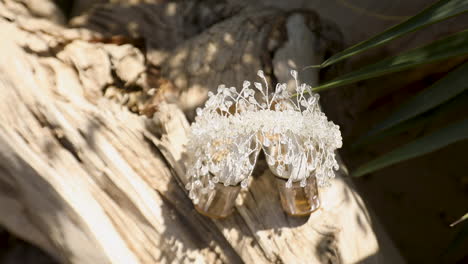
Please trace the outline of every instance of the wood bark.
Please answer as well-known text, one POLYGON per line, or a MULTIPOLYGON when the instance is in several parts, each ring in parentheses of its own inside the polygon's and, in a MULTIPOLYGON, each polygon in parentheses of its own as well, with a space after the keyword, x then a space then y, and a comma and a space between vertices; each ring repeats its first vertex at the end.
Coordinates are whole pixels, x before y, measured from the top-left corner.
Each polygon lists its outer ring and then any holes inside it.
MULTIPOLYGON (((62 263, 390 263, 401 263, 402 259, 348 180, 344 163, 331 188, 320 189, 322 207, 308 218, 290 218, 282 211, 273 179, 264 161, 259 160, 250 189, 242 193, 233 215, 224 220, 211 220, 196 212, 184 189, 184 162, 187 131, 195 107, 202 105, 208 91, 221 83, 239 86, 244 79, 254 79, 257 69, 263 69, 272 81, 288 82, 289 67, 298 68, 318 62, 337 47, 339 34, 326 25, 311 11, 284 12, 278 9, 243 8, 225 1, 213 6, 209 2, 180 2, 128 7, 109 5, 96 9, 75 20, 74 28, 67 28, 19 10, 27 8, 6 0, 0 2, 0 36, 6 36, 0 43, 0 206, 0 224, 14 234, 38 246, 62 263), (136 24, 137 35, 121 29, 131 29, 136 24), (172 12, 189 12, 186 17, 172 12)), ((320 77, 317 71, 300 77, 310 83, 317 83, 320 77)))

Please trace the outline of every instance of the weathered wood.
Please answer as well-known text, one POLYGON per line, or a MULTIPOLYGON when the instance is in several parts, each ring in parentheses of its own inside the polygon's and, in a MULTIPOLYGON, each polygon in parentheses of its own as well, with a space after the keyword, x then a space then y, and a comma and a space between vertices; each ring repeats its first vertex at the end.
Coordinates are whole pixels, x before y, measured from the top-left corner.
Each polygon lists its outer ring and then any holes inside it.
MULTIPOLYGON (((0 42, 0 172, 0 224, 16 235, 42 248, 61 262, 72 263, 379 263, 402 263, 401 258, 379 226, 373 222, 363 202, 347 180, 344 164, 332 187, 321 191, 322 207, 308 218, 290 218, 281 210, 272 175, 268 172, 264 161, 260 161, 249 190, 242 193, 233 215, 225 220, 212 220, 197 214, 183 187, 184 181, 184 151, 188 122, 180 107, 190 114, 192 108, 204 103, 202 99, 191 101, 183 97, 174 104, 157 101, 154 117, 149 118, 128 111, 129 93, 139 91, 141 104, 151 103, 159 91, 148 79, 165 77, 180 93, 189 92, 202 98, 206 92, 221 82, 237 86, 241 80, 252 79, 257 69, 265 69, 272 81, 288 81, 285 71, 320 60, 327 47, 314 32, 320 22, 311 12, 287 14, 278 10, 246 11, 215 25, 166 52, 167 56, 160 62, 162 77, 149 72, 144 53, 130 44, 103 43, 102 35, 85 29, 67 29, 44 20, 19 14, 8 9, 0 1, 0 35, 9 37, 0 42), (120 102, 105 97, 111 87, 118 91, 120 102), (301 48, 298 43, 318 48, 314 49, 301 48)), ((319 75, 315 72, 301 78, 315 83, 319 75)))

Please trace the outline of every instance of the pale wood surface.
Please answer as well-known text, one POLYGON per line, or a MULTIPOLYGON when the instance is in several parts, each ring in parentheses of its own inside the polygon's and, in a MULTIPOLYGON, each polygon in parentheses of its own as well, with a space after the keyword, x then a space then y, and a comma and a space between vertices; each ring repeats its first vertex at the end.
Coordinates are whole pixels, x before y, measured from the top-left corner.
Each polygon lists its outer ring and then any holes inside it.
MULTIPOLYGON (((190 115, 194 107, 202 103, 204 94, 221 82, 239 85, 239 80, 252 79, 258 67, 264 69, 272 80, 287 81, 287 67, 299 67, 321 59, 325 50, 332 49, 336 40, 324 40, 313 31, 321 26, 317 17, 311 12, 292 14, 270 9, 236 11, 222 21, 174 46, 160 49, 161 60, 154 62, 163 72, 156 76, 148 70, 148 56, 131 44, 109 43, 102 32, 85 29, 70 29, 13 10, 0 1, 0 36, 9 36, 0 42, 0 179, 0 224, 13 233, 45 250, 61 262, 70 263, 402 263, 401 257, 347 179, 344 164, 331 188, 321 189, 322 207, 308 218, 290 218, 281 210, 272 175, 267 171, 264 161, 260 161, 249 190, 242 193, 233 215, 225 220, 211 220, 196 213, 184 189, 184 145, 189 124, 184 113, 190 115), (160 78, 172 83, 177 95, 171 104, 155 98, 161 90, 152 85, 151 78, 160 78), (142 110, 149 101, 156 112, 152 119, 129 111, 132 89, 138 89, 137 103, 142 110), (316 48, 299 51, 298 42, 316 48), (231 47, 225 44, 231 39, 235 42, 231 47), (110 96, 110 87, 115 93, 110 96)), ((155 35, 151 42, 163 41, 169 33, 161 29, 161 36, 155 35)), ((316 82, 318 77, 317 73, 301 77, 310 82, 316 82)))

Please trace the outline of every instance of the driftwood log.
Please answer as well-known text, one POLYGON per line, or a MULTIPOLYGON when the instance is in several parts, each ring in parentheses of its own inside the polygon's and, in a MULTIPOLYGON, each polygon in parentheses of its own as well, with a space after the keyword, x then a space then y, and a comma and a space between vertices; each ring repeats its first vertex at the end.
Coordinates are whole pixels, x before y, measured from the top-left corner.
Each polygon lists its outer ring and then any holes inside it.
MULTIPOLYGON (((43 249, 60 262, 67 263, 392 263, 401 263, 402 259, 350 183, 344 163, 332 187, 320 190, 322 207, 308 218, 290 218, 281 209, 277 193, 264 161, 260 161, 249 190, 242 193, 233 215, 225 220, 211 220, 196 212, 184 188, 184 153, 187 130, 195 107, 202 105, 208 91, 221 83, 239 86, 244 79, 254 79, 257 69, 264 69, 272 82, 287 82, 289 69, 317 63, 340 46, 339 31, 322 21, 311 11, 287 11, 257 7, 243 7, 227 1, 177 2, 127 6, 111 4, 95 8, 72 20, 73 28, 60 25, 64 18, 53 8, 54 19, 16 1, 4 0, 0 2, 0 141, 0 225, 19 237, 43 249)), ((318 71, 302 76, 303 82, 316 83, 320 77, 318 71)))

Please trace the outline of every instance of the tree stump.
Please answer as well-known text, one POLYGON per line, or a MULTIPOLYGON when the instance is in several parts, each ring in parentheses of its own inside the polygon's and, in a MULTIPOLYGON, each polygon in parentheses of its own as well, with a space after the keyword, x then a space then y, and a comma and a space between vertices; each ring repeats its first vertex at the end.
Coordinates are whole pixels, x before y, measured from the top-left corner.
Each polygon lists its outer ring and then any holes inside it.
MULTIPOLYGON (((321 20, 311 11, 286 11, 257 7, 245 8, 231 1, 179 2, 129 5, 109 4, 91 10, 73 21, 74 27, 66 27, 35 15, 26 6, 10 0, 0 1, 0 35, 5 36, 0 43, 0 178, 0 224, 15 235, 41 248, 62 263, 384 263, 402 263, 401 257, 353 188, 343 164, 331 188, 320 189, 322 207, 308 218, 291 218, 282 211, 273 179, 264 161, 260 160, 250 189, 242 193, 233 215, 224 220, 211 220, 196 212, 184 188, 184 161, 187 130, 195 108, 203 104, 207 92, 221 83, 239 86, 244 79, 253 79, 257 70, 263 69, 271 81, 288 82, 288 68, 297 68, 316 63, 339 47, 339 32, 321 20)), ((313 85, 319 81, 318 71, 300 77, 313 85)))

